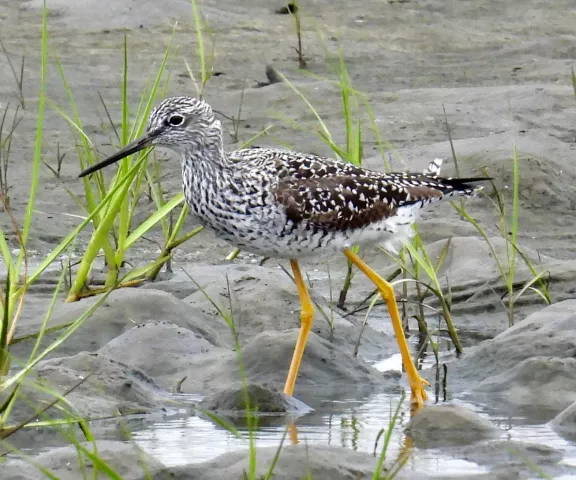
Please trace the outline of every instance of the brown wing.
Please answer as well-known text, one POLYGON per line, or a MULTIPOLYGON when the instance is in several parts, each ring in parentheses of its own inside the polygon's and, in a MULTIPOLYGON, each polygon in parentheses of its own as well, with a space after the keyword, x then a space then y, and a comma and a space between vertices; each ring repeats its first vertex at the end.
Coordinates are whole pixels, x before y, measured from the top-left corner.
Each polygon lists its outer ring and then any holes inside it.
POLYGON ((339 160, 283 150, 254 148, 237 151, 231 154, 238 158, 238 167, 247 166, 245 175, 269 176, 278 180, 274 192, 276 201, 285 207, 288 218, 296 225, 308 221, 313 227, 328 230, 341 230, 361 228, 396 215, 399 208, 409 206, 420 207, 454 194, 471 195, 478 188, 466 182, 485 179, 448 179, 437 176, 440 164, 431 163, 430 170, 422 174, 405 172, 399 173, 384 173, 373 171, 339 160))
POLYGON ((365 177, 328 176, 324 178, 307 178, 299 180, 292 179, 281 181, 275 192, 277 201, 286 207, 286 213, 289 219, 296 224, 307 221, 320 228, 331 230, 341 230, 361 228, 373 223, 390 217, 396 214, 399 200, 406 199, 407 192, 397 189, 391 190, 390 185, 383 180, 365 177))

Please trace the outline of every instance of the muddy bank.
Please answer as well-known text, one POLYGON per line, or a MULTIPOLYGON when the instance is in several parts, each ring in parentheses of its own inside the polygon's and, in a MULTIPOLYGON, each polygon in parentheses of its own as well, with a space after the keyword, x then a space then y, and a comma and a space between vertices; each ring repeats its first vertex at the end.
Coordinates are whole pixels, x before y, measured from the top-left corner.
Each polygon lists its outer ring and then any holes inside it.
MULTIPOLYGON (((445 203, 426 212, 418 226, 433 258, 438 258, 447 238, 454 237, 439 273, 444 288, 450 287, 454 319, 467 348, 462 358, 451 361, 450 352, 443 352, 439 364, 447 363, 447 399, 475 402, 498 414, 523 415, 536 426, 550 423, 568 442, 562 451, 490 440, 448 454, 486 469, 473 478, 527 478, 524 468, 503 465, 511 459, 495 453, 514 446, 553 476, 571 472, 559 459, 575 456, 573 417, 575 372, 572 332, 576 278, 574 259, 576 183, 574 117, 576 110, 569 72, 575 61, 573 26, 576 22, 573 2, 439 2, 431 0, 400 2, 369 1, 351 9, 348 1, 319 1, 301 6, 305 53, 309 70, 325 79, 303 75, 296 67, 293 18, 274 14, 278 6, 262 1, 245 4, 209 0, 200 2, 215 44, 215 74, 206 88, 206 98, 229 119, 242 107, 238 144, 229 134, 224 141, 231 150, 272 123, 272 134, 259 140, 262 145, 282 145, 327 155, 332 153, 316 134, 317 121, 285 83, 259 88, 268 64, 285 73, 318 109, 337 143, 345 144, 340 93, 331 81, 336 77, 325 51, 342 52, 354 87, 368 95, 380 134, 395 147, 388 159, 396 169, 422 170, 433 157, 444 157, 446 175, 477 176, 485 166, 504 196, 509 211, 514 145, 520 162, 520 244, 539 272, 545 271, 554 305, 545 308, 538 295, 527 293, 516 303, 515 326, 509 330, 503 282, 491 250, 475 229, 445 203)), ((36 368, 27 393, 34 401, 47 400, 31 384, 43 379, 61 394, 89 376, 69 397, 77 412, 92 417, 128 414, 146 417, 196 405, 197 399, 178 404, 169 394, 181 392, 214 400, 223 391, 233 400, 239 391, 238 357, 230 327, 194 283, 177 274, 141 289, 115 291, 79 332, 36 368)), ((195 66, 195 39, 188 0, 172 1, 168 10, 154 1, 80 2, 48 1, 51 46, 60 58, 86 129, 99 153, 108 153, 116 143, 98 94, 102 95, 115 122, 119 122, 124 35, 129 43, 129 96, 135 109, 142 89, 159 64, 176 20, 167 94, 193 94, 183 58, 195 66)), ((183 265, 221 307, 232 310, 249 382, 265 390, 276 408, 299 325, 298 298, 293 284, 273 260, 258 268, 259 258, 243 253, 233 266, 222 261, 232 248, 206 230, 175 252, 176 270, 183 265)), ((364 312, 350 316, 331 307, 347 267, 343 258, 333 256, 303 263, 319 310, 295 394, 312 408, 321 409, 324 401, 344 402, 383 391, 397 400, 406 384, 395 368, 379 370, 373 366, 397 353, 384 306, 375 307, 355 353, 364 312)), ((15 133, 8 165, 11 207, 17 220, 26 213, 39 83, 38 49, 41 2, 0 0, 1 39, 14 65, 25 55, 22 119, 15 133)), ((36 215, 30 237, 30 261, 41 259, 77 224, 82 213, 67 191, 83 195, 73 137, 65 120, 54 110, 48 108, 43 152, 46 163, 55 164, 58 151, 65 152, 60 178, 42 168, 36 215)), ((317 478, 369 477, 375 461, 368 453, 318 444, 307 450, 289 447, 277 470, 288 476, 291 464, 309 465, 317 478)), ((125 444, 103 443, 101 448, 126 478, 141 478, 141 471, 122 467, 143 454, 155 478, 204 478, 209 467, 221 478, 237 478, 246 467, 246 452, 230 453, 196 467, 170 468, 125 444)), ((484 226, 499 260, 505 264, 510 250, 499 232, 499 219, 493 204, 494 192, 488 187, 487 195, 467 202, 468 211, 484 226)), ((35 332, 47 308, 54 281, 46 278, 30 291, 17 336, 35 332)), ((7 107, 11 116, 18 101, 15 83, 5 57, 0 59, 0 116, 7 107)), ((43 454, 36 460, 64 477, 75 452, 68 447, 43 454)), ((161 160, 165 195, 180 191, 180 169, 173 155, 161 160)), ((56 67, 50 66, 46 85, 50 100, 68 112, 66 93, 56 67)), ((50 327, 75 320, 94 300, 58 306, 50 327)), ((372 168, 384 168, 369 126, 363 132, 365 164, 372 168)), ((365 249, 363 256, 384 276, 396 268, 378 249, 365 249)), ((356 274, 349 297, 352 306, 373 291, 367 279, 356 274)), ((44 449, 59 443, 39 431, 22 439, 21 444, 44 449)), ((136 263, 155 257, 156 245, 143 241, 129 256, 136 263)), ((0 223, 12 247, 16 247, 16 233, 7 215, 0 211, 0 223)), ((517 292, 532 277, 528 267, 517 261, 517 292)), ((37 473, 19 464, 9 471, 13 478, 37 478, 37 473)), ((23 341, 11 353, 24 360, 33 346, 23 341)), ((405 478, 437 478, 450 472, 436 470, 434 476, 410 470, 405 478)), ((466 429, 451 416, 453 428, 443 435, 453 439, 466 429)), ((72 255, 81 255, 88 230, 72 248, 72 255)), ((141 220, 154 206, 142 202, 136 215, 141 220)), ((273 456, 273 448, 261 451, 263 470, 273 456)), ((422 360, 427 369, 435 364, 430 349, 422 360)), ((319 415, 309 422, 325 429, 326 419, 319 415)), ((233 134, 233 124, 224 117, 225 130, 233 134)), ((409 313, 410 332, 416 332, 416 323, 409 313)), ((15 418, 24 418, 31 412, 24 407, 15 418)), ((442 329, 434 314, 428 323, 442 329)), ((188 218, 186 228, 197 226, 194 218, 188 218)), ((211 402, 215 410, 230 404, 211 402)), ((422 442, 413 455, 424 455, 422 442)), ((423 374, 434 380, 431 367, 423 374)), ((438 456, 449 451, 439 445, 438 456)), ((430 308, 439 307, 429 296, 430 308)))

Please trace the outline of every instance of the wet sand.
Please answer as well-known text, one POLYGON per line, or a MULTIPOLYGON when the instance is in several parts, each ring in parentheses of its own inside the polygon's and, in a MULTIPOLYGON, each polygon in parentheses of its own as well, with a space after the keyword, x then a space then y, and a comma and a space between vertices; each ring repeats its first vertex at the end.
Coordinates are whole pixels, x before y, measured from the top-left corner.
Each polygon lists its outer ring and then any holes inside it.
MULTIPOLYGON (((576 393, 574 354, 576 271, 574 242, 576 234, 575 97, 569 72, 575 65, 575 2, 491 2, 449 1, 368 2, 320 1, 301 4, 304 46, 309 70, 324 80, 298 72, 293 19, 273 12, 280 6, 258 0, 245 5, 226 0, 201 2, 215 46, 215 72, 206 89, 207 101, 230 118, 243 100, 239 137, 242 142, 272 124, 272 134, 259 140, 260 145, 286 145, 299 150, 329 155, 329 148, 318 138, 316 119, 294 92, 283 83, 260 87, 268 64, 285 74, 317 108, 338 143, 346 142, 340 94, 331 82, 336 76, 324 48, 335 54, 341 49, 353 86, 368 95, 381 135, 398 150, 389 158, 395 169, 421 170, 435 157, 445 158, 444 174, 456 175, 447 129, 448 122, 461 176, 478 175, 485 166, 510 205, 514 144, 520 161, 520 244, 539 269, 550 271, 550 291, 554 304, 546 309, 537 295, 527 295, 517 304, 516 326, 508 330, 507 314, 501 305, 502 281, 491 253, 476 231, 447 203, 427 211, 418 225, 433 257, 439 255, 446 238, 453 237, 449 253, 439 273, 453 291, 453 317, 467 348, 460 360, 445 352, 442 358, 449 368, 448 403, 456 403, 469 413, 466 426, 453 420, 453 411, 432 411, 432 417, 453 427, 442 435, 450 437, 489 420, 499 435, 506 429, 498 418, 520 418, 535 431, 553 431, 562 441, 541 440, 550 450, 537 450, 537 437, 526 436, 520 449, 554 477, 574 474, 572 460, 576 455, 573 414, 576 393), (300 129, 281 119, 294 120, 300 129)), ((165 414, 197 419, 190 407, 197 399, 240 386, 232 336, 225 322, 190 279, 179 273, 143 288, 115 291, 82 330, 38 367, 36 374, 63 391, 92 369, 97 372, 68 398, 86 416, 136 415, 153 433, 165 414)), ((98 94, 103 96, 114 120, 119 123, 124 34, 129 44, 129 91, 134 110, 148 78, 156 73, 174 25, 178 20, 168 67, 171 77, 167 94, 194 94, 183 59, 195 66, 195 37, 189 0, 172 0, 168 9, 153 1, 76 1, 48 1, 50 41, 64 68, 87 132, 102 155, 112 151, 112 133, 98 94)), ((183 267, 222 305, 233 305, 248 380, 274 390, 282 387, 298 328, 298 298, 294 287, 274 259, 259 268, 259 258, 242 253, 233 265, 223 261, 232 247, 205 230, 178 249, 174 262, 176 269, 183 267)), ((364 316, 333 310, 334 329, 318 314, 294 396, 321 412, 325 402, 356 401, 368 406, 378 397, 398 401, 406 379, 373 367, 396 354, 396 346, 383 306, 379 306, 363 335, 358 358, 352 354, 364 316)), ((25 56, 22 120, 15 133, 9 162, 10 205, 17 220, 25 214, 34 141, 39 80, 41 2, 0 0, 1 39, 15 65, 25 56)), ((48 108, 44 138, 44 161, 54 165, 58 149, 65 153, 60 179, 43 167, 36 215, 29 243, 32 262, 48 252, 77 224, 82 213, 65 189, 82 196, 74 135, 56 110, 48 108)), ((195 457, 194 467, 177 466, 141 440, 154 478, 213 478, 239 478, 246 453, 230 442, 220 458, 195 457)), ((489 453, 503 449, 503 435, 490 436, 469 450, 440 445, 432 454, 478 465, 469 478, 531 478, 528 470, 489 453)), ((374 460, 366 449, 312 441, 314 478, 368 478, 374 460)), ((304 262, 317 301, 330 316, 330 299, 337 296, 346 270, 343 257, 304 262)), ((143 475, 127 461, 134 453, 113 425, 94 424, 99 436, 116 441, 107 445, 110 460, 130 479, 143 475)), ((53 284, 47 276, 28 296, 18 335, 33 332, 45 311, 53 284)), ((489 231, 500 259, 506 260, 506 242, 498 236, 498 215, 487 197, 467 201, 468 211, 489 231)), ((15 111, 17 88, 4 55, 0 60, 0 114, 15 111)), ((40 429, 15 440, 18 446, 47 450, 66 444, 58 435, 40 429)), ((66 94, 53 60, 46 81, 50 101, 68 111, 66 94)), ((168 195, 181 190, 179 161, 168 153, 161 164, 168 195)), ((37 459, 62 476, 75 451, 56 450, 37 459)), ((51 322, 55 325, 78 317, 94 300, 59 306, 51 322)), ((383 169, 375 140, 367 127, 364 139, 365 165, 383 169)), ((434 471, 409 468, 405 478, 465 478, 443 466, 434 471)), ((373 249, 363 254, 383 276, 396 268, 384 254, 373 249)), ((435 430, 422 427, 414 457, 429 458, 435 430)), ((298 418, 305 436, 308 427, 328 431, 326 416, 312 414, 298 418)), ((355 276, 349 304, 362 299, 373 290, 366 279, 355 276)), ((156 245, 141 242, 131 255, 135 262, 155 257, 156 245)), ((12 245, 17 246, 8 215, 0 211, 0 224, 12 245)), ((38 478, 34 472, 14 463, 9 478, 38 478)), ((522 286, 532 275, 519 261, 516 281, 522 286)), ((424 374, 434 381, 433 354, 428 350, 424 374)), ((306 463, 296 447, 287 450, 286 461, 306 463)), ((22 342, 13 349, 14 355, 23 359, 32 346, 22 342)), ((286 478, 300 478, 299 473, 279 465, 286 478)), ((360 428, 362 441, 369 444, 372 430, 360 428)), ((80 256, 88 230, 73 248, 80 256)), ((273 455, 262 447, 262 469, 273 455)), ((330 413, 353 416, 347 405, 330 413)), ((225 132, 234 132, 230 121, 223 119, 225 132)), ((185 228, 192 229, 198 222, 190 216, 185 228)), ((139 219, 153 207, 142 204, 139 219)), ((409 418, 404 408, 400 433, 409 418)), ((227 134, 227 148, 238 147, 227 134)), ((14 411, 17 420, 30 412, 14 411)))

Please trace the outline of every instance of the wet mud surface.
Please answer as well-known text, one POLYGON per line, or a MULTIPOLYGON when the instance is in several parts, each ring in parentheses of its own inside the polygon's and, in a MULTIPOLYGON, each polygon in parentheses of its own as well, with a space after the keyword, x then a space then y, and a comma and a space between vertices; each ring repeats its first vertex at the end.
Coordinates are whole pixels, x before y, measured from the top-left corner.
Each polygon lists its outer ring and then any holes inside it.
MULTIPOLYGON (((398 151, 389 158, 395 169, 421 170, 435 157, 445 158, 444 174, 456 175, 447 128, 448 123, 461 176, 474 176, 486 168, 510 206, 514 145, 520 162, 519 244, 540 271, 546 270, 553 304, 546 307, 539 296, 527 293, 517 303, 513 328, 501 300, 505 291, 493 254, 506 264, 507 243, 499 234, 493 193, 466 202, 467 211, 483 225, 493 242, 495 252, 448 203, 437 206, 423 214, 418 227, 432 258, 439 258, 447 238, 453 237, 438 278, 451 289, 453 316, 466 349, 458 359, 444 337, 438 337, 439 362, 429 347, 421 360, 424 376, 432 382, 430 406, 412 421, 403 403, 388 458, 401 454, 408 432, 414 444, 413 455, 397 478, 539 478, 525 458, 555 479, 576 476, 576 250, 576 165, 575 96, 570 76, 575 60, 575 2, 371 1, 360 3, 333 1, 301 2, 305 53, 311 77, 297 70, 293 19, 273 13, 281 4, 208 0, 200 3, 216 47, 215 73, 206 89, 206 99, 220 112, 233 117, 243 101, 238 134, 243 142, 270 124, 273 133, 258 142, 328 155, 332 154, 318 136, 316 120, 301 100, 283 83, 260 87, 268 64, 285 74, 315 104, 338 144, 346 142, 341 100, 327 52, 342 52, 353 86, 368 95, 380 132, 398 151), (446 394, 434 395, 437 367, 443 373, 447 369, 446 394)), ((197 409, 214 410, 246 432, 239 410, 241 379, 234 339, 227 324, 209 299, 233 312, 247 380, 253 386, 254 402, 276 415, 262 416, 257 434, 258 474, 265 474, 284 435, 287 417, 296 419, 301 445, 286 445, 277 467, 278 478, 304 478, 308 467, 315 479, 371 478, 375 467, 374 443, 407 385, 399 370, 396 345, 384 305, 373 309, 354 356, 366 310, 350 315, 334 307, 347 268, 344 257, 325 257, 303 263, 319 311, 301 367, 294 400, 280 396, 299 325, 298 295, 290 279, 274 259, 259 267, 259 258, 242 252, 234 264, 223 261, 232 247, 205 230, 175 252, 174 274, 140 288, 116 290, 74 336, 37 367, 32 376, 64 392, 85 376, 90 377, 67 397, 79 414, 98 420, 91 423, 101 443, 100 453, 126 478, 179 478, 184 479, 239 478, 247 467, 247 446, 197 409)), ((173 0, 168 7, 156 1, 80 1, 48 0, 51 49, 58 53, 87 131, 101 155, 113 151, 111 130, 99 94, 119 123, 124 35, 129 44, 129 91, 134 110, 148 78, 155 74, 176 21, 167 94, 194 94, 184 60, 195 66, 195 35, 189 1, 173 0)), ((26 212, 38 99, 41 1, 0 0, 0 38, 16 66, 25 55, 24 109, 9 159, 10 205, 17 220, 26 212)), ((59 179, 44 167, 30 243, 31 263, 38 261, 77 225, 82 213, 66 190, 82 195, 74 136, 57 110, 47 109, 44 161, 55 164, 58 151, 66 152, 59 179)), ((76 452, 59 432, 40 428, 20 431, 13 442, 61 478, 79 479, 76 452)), ((16 336, 34 333, 46 312, 55 281, 49 274, 30 290, 16 336)), ((0 58, 0 110, 15 111, 17 88, 5 57, 0 58)), ((97 300, 88 299, 70 305, 59 301, 50 325, 64 324, 77 318, 97 300)), ((66 92, 53 61, 46 81, 50 101, 67 110, 66 92)), ((162 165, 167 195, 181 190, 178 160, 167 153, 162 165)), ((36 469, 12 457, 0 475, 3 479, 43 478, 36 469)), ((377 248, 364 250, 364 258, 385 277, 397 267, 377 248)), ((364 140, 365 166, 383 169, 375 139, 367 130, 364 140)), ((373 291, 368 280, 356 274, 347 304, 352 307, 373 291)), ((142 241, 130 254, 135 264, 155 257, 157 246, 142 241)), ((10 243, 17 248, 15 232, 6 213, 0 211, 0 223, 10 243)), ((518 286, 534 277, 520 258, 516 271, 518 286)), ((22 341, 11 352, 25 360, 33 345, 22 341)), ((30 385, 25 392, 34 403, 47 399, 30 385)), ((30 415, 28 405, 13 412, 15 422, 30 415)), ((81 256, 88 230, 74 246, 74 253, 81 256)), ((143 204, 137 214, 142 220, 154 206, 143 204)), ((230 134, 225 139, 228 149, 238 148, 230 134)), ((417 333, 416 321, 409 318, 410 333, 417 333)), ((225 131, 233 133, 233 124, 224 118, 225 131)), ((197 221, 190 216, 185 228, 193 228, 197 221)), ((428 323, 440 325, 432 313, 428 323)), ((416 334, 409 339, 416 350, 416 334)))

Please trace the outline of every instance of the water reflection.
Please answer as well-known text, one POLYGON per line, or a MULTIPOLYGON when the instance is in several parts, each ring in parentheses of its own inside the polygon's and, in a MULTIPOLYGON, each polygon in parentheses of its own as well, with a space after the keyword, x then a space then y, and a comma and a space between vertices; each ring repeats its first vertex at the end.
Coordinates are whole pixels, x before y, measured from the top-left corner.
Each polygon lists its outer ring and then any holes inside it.
MULTIPOLYGON (((387 428, 398 401, 397 395, 379 394, 363 400, 350 399, 341 401, 331 401, 323 403, 316 411, 297 420, 298 434, 301 443, 331 445, 372 453, 375 449, 375 441, 381 428, 387 428)), ((210 460, 219 455, 231 451, 248 447, 246 428, 237 428, 247 439, 239 439, 231 433, 207 420, 194 416, 159 422, 142 430, 133 432, 133 438, 141 447, 168 465, 173 466, 210 460)), ((465 474, 486 472, 485 468, 470 462, 452 458, 447 455, 441 455, 431 450, 417 450, 405 467, 419 472, 465 474)), ((401 408, 398 423, 392 434, 388 455, 390 459, 396 458, 401 451, 404 439, 402 433, 403 427, 409 420, 409 403, 407 400, 401 408)), ((285 425, 260 427, 255 434, 256 445, 260 447, 268 446, 277 447, 285 433, 285 425)), ((382 444, 381 439, 377 452, 382 444)))
MULTIPOLYGON (((381 393, 355 398, 318 401, 323 396, 320 392, 308 392, 315 397, 314 411, 297 419, 298 437, 301 443, 331 445, 370 453, 379 452, 382 444, 382 438, 377 448, 375 442, 381 429, 388 427, 399 400, 398 393, 381 393)), ((142 448, 169 466, 207 461, 227 452, 248 448, 248 431, 239 423, 235 426, 244 438, 240 439, 204 417, 184 416, 160 421, 133 432, 133 438, 142 448)), ((570 443, 557 436, 548 425, 530 425, 525 417, 509 417, 495 414, 482 406, 461 401, 454 401, 483 415, 505 432, 505 438, 550 446, 566 452, 562 465, 576 465, 576 448, 570 443)), ((470 475, 488 472, 487 468, 472 462, 454 458, 446 451, 415 449, 404 469, 431 475, 470 475)), ((260 426, 254 436, 257 447, 278 447, 286 432, 286 419, 282 417, 266 417, 260 422, 260 426)), ((391 462, 401 453, 404 440, 403 430, 410 418, 410 406, 407 398, 400 408, 396 426, 393 431, 387 457, 391 462)), ((379 370, 401 369, 401 359, 399 353, 373 365, 379 370)), ((434 363, 426 358, 424 366, 429 367, 434 363)), ((290 442, 288 435, 284 442, 290 442)), ((443 353, 448 356, 452 353, 443 353)))

